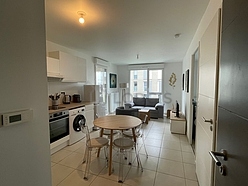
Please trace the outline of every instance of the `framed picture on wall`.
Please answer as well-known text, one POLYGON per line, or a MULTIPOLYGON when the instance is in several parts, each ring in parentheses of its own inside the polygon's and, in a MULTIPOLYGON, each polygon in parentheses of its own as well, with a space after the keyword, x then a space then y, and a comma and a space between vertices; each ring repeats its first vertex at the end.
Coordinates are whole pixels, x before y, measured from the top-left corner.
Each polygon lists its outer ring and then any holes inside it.
POLYGON ((182 77, 182 90, 184 90, 184 80, 185 82, 184 78, 185 80, 184 74, 183 72, 182 77))
POLYGON ((189 69, 187 69, 185 75, 185 90, 188 94, 189 90, 189 69))
POLYGON ((111 74, 110 72, 110 88, 117 88, 117 75, 115 74, 111 74))

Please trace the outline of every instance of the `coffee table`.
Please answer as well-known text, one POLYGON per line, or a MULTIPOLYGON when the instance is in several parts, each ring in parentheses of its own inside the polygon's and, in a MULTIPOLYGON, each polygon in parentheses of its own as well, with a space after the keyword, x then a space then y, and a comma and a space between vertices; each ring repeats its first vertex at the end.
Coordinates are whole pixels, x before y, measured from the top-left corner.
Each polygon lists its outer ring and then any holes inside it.
POLYGON ((148 109, 141 109, 137 112, 139 112, 139 118, 143 121, 145 117, 146 114, 148 116, 145 122, 147 125, 148 123, 148 122, 150 119, 150 110, 148 109))

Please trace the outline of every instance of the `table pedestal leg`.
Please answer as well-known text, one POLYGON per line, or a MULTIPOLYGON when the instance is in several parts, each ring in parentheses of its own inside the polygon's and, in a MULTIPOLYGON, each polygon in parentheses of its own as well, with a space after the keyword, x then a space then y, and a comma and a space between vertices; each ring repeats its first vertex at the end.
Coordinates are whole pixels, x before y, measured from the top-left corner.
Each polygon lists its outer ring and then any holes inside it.
POLYGON ((133 139, 136 144, 136 137, 135 128, 132 128, 133 138, 133 139))
MULTIPOLYGON (((104 136, 103 135, 103 129, 104 131, 103 127, 100 132, 100 137, 104 136)), ((100 152, 100 148, 99 148, 97 153, 97 157, 99 157, 100 152)))
POLYGON ((110 139, 109 154, 109 175, 111 175, 112 171, 112 151, 113 137, 113 130, 111 130, 110 139))

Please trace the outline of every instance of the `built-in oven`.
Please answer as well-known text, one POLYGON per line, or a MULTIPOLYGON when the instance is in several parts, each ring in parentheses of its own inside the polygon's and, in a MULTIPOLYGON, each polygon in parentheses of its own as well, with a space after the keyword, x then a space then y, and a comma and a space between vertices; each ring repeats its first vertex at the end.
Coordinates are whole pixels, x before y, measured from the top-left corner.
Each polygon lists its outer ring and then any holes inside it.
POLYGON ((67 110, 63 110, 65 111, 60 111, 53 113, 49 114, 49 118, 50 132, 50 143, 54 143, 54 142, 59 140, 67 136, 69 136, 69 111, 67 110))

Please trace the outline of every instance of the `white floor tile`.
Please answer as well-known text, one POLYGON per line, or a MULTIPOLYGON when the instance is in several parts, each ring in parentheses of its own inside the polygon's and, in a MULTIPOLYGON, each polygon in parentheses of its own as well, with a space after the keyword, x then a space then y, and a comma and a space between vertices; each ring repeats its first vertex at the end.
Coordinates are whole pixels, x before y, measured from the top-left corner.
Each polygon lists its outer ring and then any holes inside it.
MULTIPOLYGON (((92 157, 91 160, 89 172, 91 174, 98 175, 106 166, 107 168, 107 161, 105 159, 94 157, 92 157)), ((76 168, 78 170, 85 171, 86 165, 86 163, 83 163, 82 165, 81 161, 76 168)))
MULTIPOLYGON (((149 170, 155 171, 157 170, 158 162, 159 158, 155 157, 151 157, 150 155, 147 159, 146 155, 141 155, 140 153, 140 157, 142 164, 143 168, 149 170)), ((134 160, 134 165, 136 166, 138 165, 136 160, 135 162, 134 160)))
MULTIPOLYGON (((111 175, 109 175, 109 171, 108 167, 106 167, 99 173, 99 177, 101 177, 115 181, 116 183, 118 182, 119 172, 119 163, 113 162, 112 165, 112 171, 113 171, 111 175)), ((123 175, 124 179, 125 179, 131 167, 132 166, 127 165, 123 165, 123 175)))
POLYGON ((187 152, 182 152, 183 158, 183 162, 186 163, 195 164, 195 157, 193 153, 187 152))
POLYGON ((184 174, 183 163, 169 160, 163 159, 159 159, 158 168, 157 170, 158 172, 167 174, 180 177, 184 178, 184 174))
POLYGON ((60 165, 64 165, 75 169, 80 165, 78 164, 81 164, 83 160, 83 154, 72 152, 72 153, 61 161, 59 163, 60 165))
POLYGON ((196 170, 195 165, 191 164, 188 164, 184 163, 184 167, 185 177, 187 179, 196 181, 197 179, 196 174, 196 170))
POLYGON ((70 174, 75 170, 73 169, 72 168, 57 164, 56 165, 52 167, 52 185, 55 186, 57 185, 62 181, 70 174))
POLYGON ((109 179, 103 178, 98 176, 92 183, 91 186, 98 186, 102 185, 111 186, 119 186, 123 184, 116 182, 118 181, 114 181, 109 179))
POLYGON ((58 186, 82 186, 82 185, 86 186, 90 185, 92 181, 97 177, 93 175, 88 176, 88 180, 84 180, 84 173, 83 171, 75 170, 71 173, 71 174, 62 181, 58 186))
POLYGON ((182 155, 181 151, 174 150, 168 149, 161 149, 160 156, 160 158, 171 160, 176 161, 182 162, 182 155))
POLYGON ((145 144, 149 146, 160 147, 161 145, 161 140, 150 138, 146 138, 145 140, 145 144))
POLYGON ((185 186, 185 179, 169 175, 160 173, 157 173, 154 186, 185 186))
POLYGON ((64 159, 64 158, 68 156, 73 152, 69 151, 63 149, 55 153, 51 156, 51 161, 57 163, 64 159))
POLYGON ((181 148, 183 152, 188 152, 193 153, 193 151, 191 145, 187 142, 181 142, 180 145, 181 143, 181 148))
POLYGON ((161 133, 157 133, 153 131, 152 132, 148 132, 150 133, 145 137, 149 138, 161 140, 163 139, 163 134, 161 133))
POLYGON ((132 186, 150 186, 154 184, 156 172, 154 171, 144 169, 142 173, 139 168, 135 167, 132 167, 129 172, 124 182, 124 184, 126 184, 132 186))
POLYGON ((188 142, 188 140, 186 135, 180 135, 180 141, 183 142, 189 143, 188 142))
POLYGON ((173 141, 180 142, 180 139, 178 134, 164 134, 163 139, 163 141, 173 141))
MULTIPOLYGON (((146 145, 146 149, 148 154, 148 156, 157 157, 159 157, 160 153, 160 147, 157 147, 146 145)), ((145 151, 144 147, 142 146, 139 152, 141 154, 146 154, 145 151)))
POLYGON ((164 148, 168 149, 181 151, 181 147, 180 142, 174 141, 163 141, 161 145, 162 148, 164 148))

